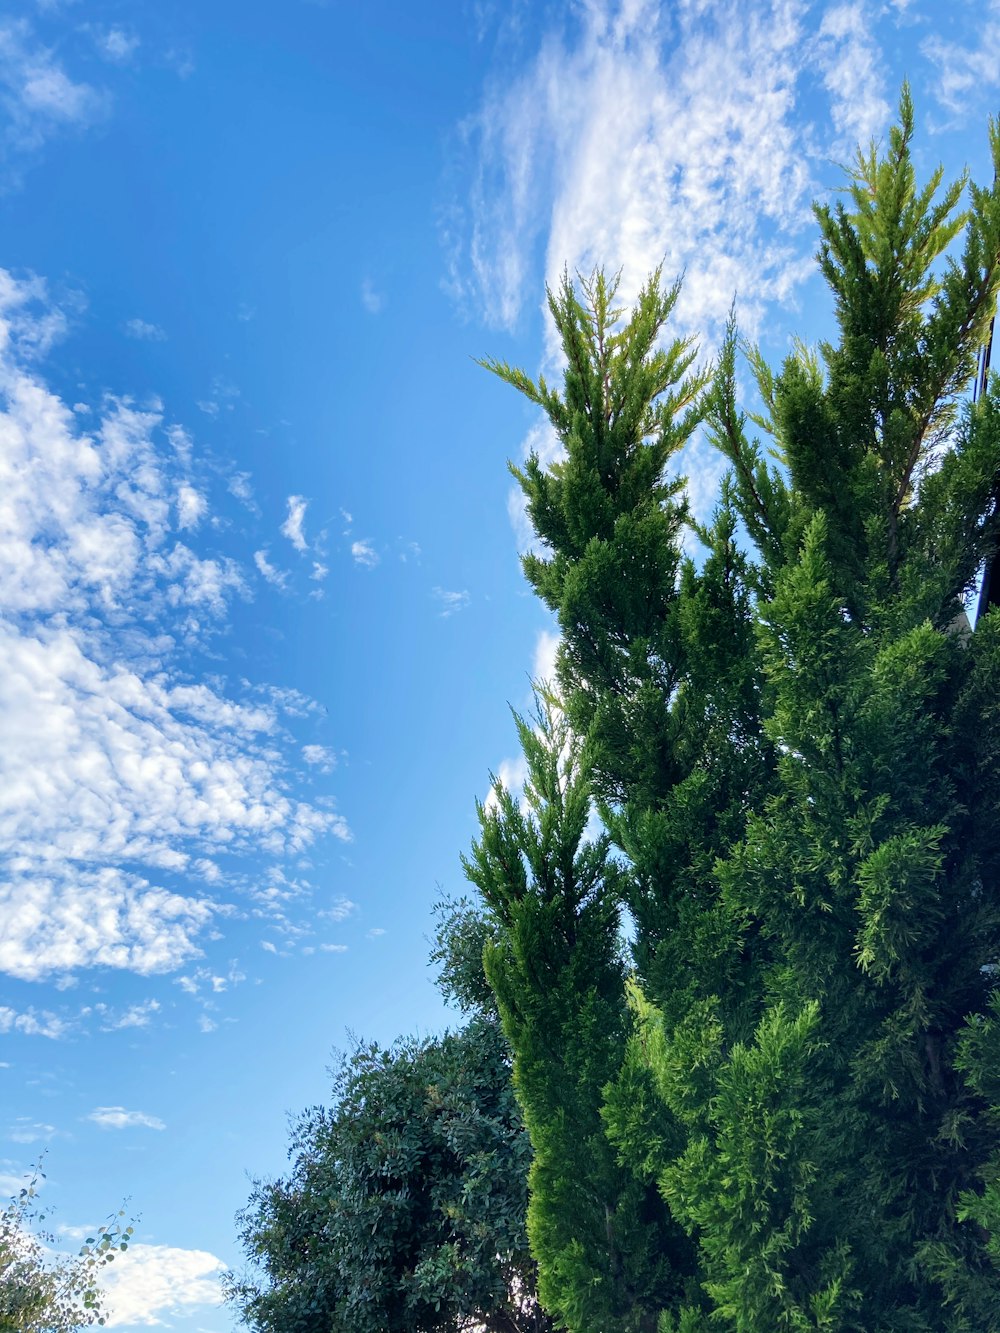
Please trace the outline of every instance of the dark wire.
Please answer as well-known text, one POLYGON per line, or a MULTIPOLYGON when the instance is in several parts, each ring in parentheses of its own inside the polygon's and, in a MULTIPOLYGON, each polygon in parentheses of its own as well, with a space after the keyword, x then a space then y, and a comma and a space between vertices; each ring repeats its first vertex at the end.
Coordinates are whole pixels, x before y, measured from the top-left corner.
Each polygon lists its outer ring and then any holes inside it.
MULTIPOLYGON (((976 623, 987 612, 991 605, 1000 605, 1000 551, 995 551, 985 562, 976 615, 976 623)), ((973 402, 976 403, 986 392, 989 375, 996 314, 990 320, 989 331, 980 354, 980 361, 974 389, 973 402)), ((994 489, 994 513, 1000 506, 1000 479, 994 489)))

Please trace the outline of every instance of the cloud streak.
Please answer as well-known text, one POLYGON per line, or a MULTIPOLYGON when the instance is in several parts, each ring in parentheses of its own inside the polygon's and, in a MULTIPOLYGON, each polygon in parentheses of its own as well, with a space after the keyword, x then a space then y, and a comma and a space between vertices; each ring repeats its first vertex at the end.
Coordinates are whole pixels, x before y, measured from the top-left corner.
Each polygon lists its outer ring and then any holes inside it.
POLYGON ((814 167, 845 142, 880 131, 888 114, 877 42, 870 34, 879 16, 860 1, 815 9, 802 0, 770 0, 751 7, 729 0, 667 5, 653 0, 594 0, 562 29, 546 31, 526 64, 487 83, 480 106, 462 128, 466 152, 463 188, 471 203, 453 205, 446 230, 451 290, 495 324, 511 327, 539 286, 533 255, 544 248, 546 280, 556 282, 564 265, 587 272, 597 263, 623 271, 622 295, 627 302, 646 275, 662 261, 667 275, 686 275, 676 323, 686 331, 717 333, 737 292, 744 326, 758 325, 769 302, 787 300, 811 268, 810 202, 816 190, 814 167), (819 86, 826 93, 826 106, 806 105, 819 86))
POLYGON ((103 114, 107 106, 107 97, 92 85, 73 79, 52 52, 37 39, 29 22, 24 18, 0 20, 0 104, 3 108, 5 125, 0 134, 0 155, 10 166, 11 160, 40 149, 48 139, 61 132, 91 124, 103 114))
POLYGON ((299 552, 304 552, 309 548, 303 532, 303 525, 307 502, 302 496, 289 496, 287 501, 288 513, 285 521, 280 528, 281 532, 299 552))
POLYGON ((148 1128, 161 1131, 167 1127, 161 1119, 141 1111, 131 1111, 119 1106, 95 1108, 86 1118, 104 1129, 148 1128))
POLYGON ((449 590, 438 586, 433 588, 432 595, 439 605, 439 617, 448 618, 467 608, 471 596, 467 590, 449 590))
POLYGON ((255 551, 254 556, 254 563, 262 578, 268 583, 282 591, 286 587, 288 579, 287 572, 279 570, 269 562, 267 547, 255 551))

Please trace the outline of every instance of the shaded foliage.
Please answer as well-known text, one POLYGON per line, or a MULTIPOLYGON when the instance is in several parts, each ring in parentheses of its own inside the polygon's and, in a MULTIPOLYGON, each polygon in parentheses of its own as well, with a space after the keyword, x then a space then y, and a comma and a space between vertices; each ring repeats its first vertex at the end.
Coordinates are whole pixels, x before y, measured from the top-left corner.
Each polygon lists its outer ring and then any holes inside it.
POLYGON ((524 1224, 529 1147, 511 1087, 506 1046, 495 1022, 476 1018, 462 1031, 429 1041, 403 1040, 390 1047, 360 1046, 335 1070, 333 1109, 315 1108, 301 1116, 293 1130, 291 1175, 276 1181, 258 1181, 239 1222, 242 1243, 251 1265, 247 1274, 228 1276, 228 1297, 247 1326, 262 1333, 437 1331, 483 1328, 499 1333, 545 1333, 550 1324, 534 1298, 535 1268, 528 1252, 524 1224))

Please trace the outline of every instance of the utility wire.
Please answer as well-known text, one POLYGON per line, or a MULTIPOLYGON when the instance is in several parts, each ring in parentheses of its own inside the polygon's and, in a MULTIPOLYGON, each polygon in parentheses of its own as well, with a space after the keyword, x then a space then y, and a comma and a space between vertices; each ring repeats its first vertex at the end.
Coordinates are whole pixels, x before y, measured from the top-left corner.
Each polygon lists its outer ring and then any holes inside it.
MULTIPOLYGON (((996 550, 987 560, 985 565, 976 615, 977 623, 990 607, 1000 605, 1000 550, 996 550)), ((980 353, 973 395, 974 405, 986 393, 989 377, 996 313, 990 321, 988 334, 980 353)), ((998 479, 993 496, 995 515, 1000 509, 1000 479, 998 479)))

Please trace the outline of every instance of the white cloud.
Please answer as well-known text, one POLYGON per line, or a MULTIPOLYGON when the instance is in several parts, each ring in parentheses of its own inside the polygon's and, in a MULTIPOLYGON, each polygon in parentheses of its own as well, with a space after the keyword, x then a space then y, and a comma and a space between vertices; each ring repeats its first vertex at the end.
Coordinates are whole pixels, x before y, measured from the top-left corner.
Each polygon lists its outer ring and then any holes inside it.
POLYGON ((221 1276, 225 1268, 224 1263, 210 1252, 159 1245, 135 1243, 102 1273, 101 1282, 106 1294, 109 1311, 108 1328, 124 1325, 169 1326, 173 1320, 192 1313, 199 1307, 216 1307, 222 1303, 221 1276))
POLYGON ((267 557, 267 547, 254 552, 254 561, 259 573, 269 583, 279 589, 284 589, 287 583, 288 575, 286 571, 280 571, 270 563, 267 557))
POLYGON ((346 920, 358 910, 357 904, 346 897, 338 897, 331 906, 321 911, 319 915, 326 919, 338 923, 346 920))
POLYGON ((136 35, 128 33, 116 26, 96 34, 95 41, 98 51, 106 58, 117 63, 127 63, 131 58, 140 45, 140 39, 136 35))
POLYGON ((137 318, 127 320, 124 326, 127 336, 137 341, 163 341, 167 338, 164 330, 154 323, 137 318))
POLYGON ((307 543, 303 531, 303 521, 308 502, 303 497, 294 495, 287 498, 288 513, 285 521, 282 525, 280 531, 292 544, 296 550, 304 553, 307 549, 307 543))
MULTIPOLYGON (((687 478, 687 493, 694 518, 702 524, 709 524, 719 500, 721 480, 728 466, 727 461, 720 451, 711 445, 702 437, 697 437, 688 442, 678 457, 677 471, 687 478)), ((699 544, 695 534, 687 529, 682 536, 682 546, 690 554, 699 544)))
POLYGON ((177 498, 178 526, 183 529, 196 528, 207 508, 207 503, 203 495, 188 483, 183 483, 178 487, 177 498))
MULTIPOLYGON (((506 758, 502 760, 495 775, 501 786, 516 797, 520 797, 528 777, 528 768, 526 758, 522 754, 514 758, 506 758)), ((496 805, 496 793, 492 784, 484 804, 487 810, 493 809, 496 805)))
MULTIPOLYGON (((522 461, 526 461, 531 455, 536 455, 543 468, 549 468, 566 454, 559 438, 548 419, 541 416, 528 431, 521 448, 522 461)), ((520 485, 515 483, 508 492, 507 511, 519 552, 541 552, 542 547, 536 538, 526 507, 525 497, 520 485)))
POLYGON ((85 1225, 78 1225, 60 1224, 56 1229, 58 1235, 82 1244, 88 1236, 94 1236, 97 1223, 85 1225))
POLYGON ((192 975, 185 975, 175 978, 175 984, 186 994, 197 997, 204 991, 211 995, 223 994, 232 986, 237 985, 246 980, 246 974, 240 970, 236 962, 231 962, 225 974, 219 974, 206 967, 198 968, 192 975))
POLYGON ((307 764, 315 767, 319 767, 322 772, 328 773, 332 771, 336 764, 336 755, 334 751, 327 747, 317 744, 308 744, 302 747, 302 755, 307 764))
POLYGON ((196 400, 196 407, 211 418, 216 418, 223 410, 230 412, 234 410, 236 400, 240 398, 241 394, 238 387, 220 376, 215 376, 212 381, 210 398, 196 400))
POLYGON ((535 682, 548 684, 554 686, 556 678, 556 663, 558 650, 561 639, 558 631, 541 630, 537 638, 534 653, 531 678, 535 682))
POLYGON ((824 83, 831 97, 830 111, 845 156, 850 155, 858 143, 865 145, 884 129, 890 114, 890 106, 884 95, 885 65, 878 47, 872 36, 873 15, 861 0, 831 6, 822 16, 817 44, 824 83))
MULTIPOLYGON (((55 1015, 45 1011, 39 1012, 32 1008, 24 1012, 18 1012, 9 1007, 0 1006, 0 1033, 18 1032, 30 1036, 41 1036, 51 1039, 57 1039, 65 1036, 68 1029, 66 1022, 55 1015)), ((2 944, 0 944, 0 958, 2 958, 2 944)))
MULTIPOLYGON (((53 865, 41 867, 25 858, 0 890, 0 971, 28 981, 85 967, 106 966, 150 974, 173 970, 199 951, 198 939, 215 914, 215 906, 210 901, 173 893, 109 866, 99 871, 77 869, 53 855, 53 865)), ((65 1025, 48 1015, 37 1021, 30 1015, 18 1015, 13 1024, 16 1029, 48 1036, 61 1036, 65 1025)))
POLYGON ((469 604, 470 596, 467 590, 453 591, 436 586, 432 591, 432 596, 437 600, 441 607, 439 614, 442 618, 446 618, 466 608, 469 604))
POLYGON ((366 568, 374 568, 379 562, 379 556, 368 540, 357 540, 352 543, 351 553, 356 563, 366 568))
POLYGON ((322 952, 331 953, 344 953, 349 951, 349 946, 343 944, 327 943, 323 943, 319 947, 322 952))
POLYGON ((253 686, 247 679, 240 682, 247 690, 265 698, 271 706, 294 717, 301 718, 326 711, 318 701, 291 687, 274 685, 269 683, 253 686))
POLYGON ((45 1123, 32 1123, 22 1117, 14 1127, 7 1132, 7 1137, 10 1141, 21 1144, 31 1144, 37 1142, 49 1142, 58 1132, 56 1127, 45 1123))
POLYGON ((815 175, 845 136, 877 130, 885 113, 878 47, 864 29, 879 17, 850 2, 822 9, 800 0, 769 0, 748 6, 736 0, 700 0, 668 5, 657 0, 592 0, 563 25, 546 31, 524 69, 488 80, 478 111, 463 125, 464 171, 444 239, 450 253, 450 289, 498 325, 511 326, 541 287, 532 256, 544 248, 546 280, 556 283, 565 265, 587 273, 597 263, 623 271, 622 298, 627 304, 646 275, 662 261, 667 277, 686 274, 674 327, 717 338, 736 293, 743 326, 753 332, 770 302, 788 299, 813 268, 810 202, 816 191, 815 175), (813 102, 818 70, 827 99, 813 102))
MULTIPOLYGON (((45 281, 34 274, 16 279, 8 270, 0 269, 0 316, 3 322, 3 335, 0 339, 0 347, 7 349, 25 363, 44 356, 67 330, 67 320, 62 310, 50 302, 45 281)), ((90 411, 89 406, 77 403, 72 411, 90 411)))
POLYGON ((361 301, 366 311, 371 314, 379 314, 385 307, 385 295, 377 291, 370 279, 366 278, 362 281, 361 294, 361 301))
MULTIPOLYGON (((215 617, 222 617, 234 593, 246 594, 246 586, 243 576, 235 562, 230 559, 201 559, 184 543, 176 543, 167 553, 151 555, 147 563, 147 570, 163 576, 167 584, 165 594, 170 604, 176 607, 189 607, 200 613, 208 612, 215 617)), ((197 630, 204 623, 196 617, 187 620, 184 624, 197 630)))
POLYGON ((4 108, 6 125, 0 140, 7 152, 29 152, 41 147, 58 129, 89 124, 100 115, 106 102, 103 95, 87 83, 73 81, 51 52, 36 39, 29 23, 24 19, 0 21, 0 100, 4 108))
MULTIPOLYGON (((241 570, 230 557, 204 556, 170 537, 173 511, 191 527, 204 502, 189 480, 190 441, 178 427, 164 431, 159 408, 141 411, 125 400, 107 400, 88 430, 25 362, 45 354, 60 327, 38 279, 19 282, 0 269, 0 600, 7 615, 0 622, 0 729, 4 736, 0 798, 0 970, 29 980, 52 974, 60 981, 80 967, 105 966, 150 973, 172 970, 200 951, 208 928, 226 908, 190 887, 185 875, 223 887, 217 855, 298 853, 321 835, 351 836, 342 818, 290 796, 278 711, 307 713, 312 705, 291 691, 259 686, 255 702, 227 698, 222 685, 176 678, 171 671, 176 642, 198 640, 246 587, 241 570)), ((7 1028, 56 1036, 53 1019, 4 1012, 7 1028)))
POLYGON ((0 646, 7 668, 0 682, 0 711, 5 718, 7 783, 0 795, 0 846, 34 848, 41 865, 63 855, 78 861, 97 857, 111 864, 137 859, 156 866, 185 864, 166 855, 177 840, 193 839, 204 846, 231 846, 240 836, 276 832, 294 816, 292 806, 274 787, 267 755, 247 752, 245 735, 227 736, 228 729, 253 727, 260 716, 220 699, 207 687, 165 689, 161 680, 147 680, 119 665, 104 667, 85 655, 78 633, 58 629, 31 636, 0 626, 0 646), (178 715, 181 707, 191 710, 196 721, 178 715))
POLYGON ((108 1031, 148 1027, 154 1015, 160 1011, 161 1005, 155 998, 132 1005, 120 1013, 115 1013, 102 1006, 96 1006, 104 1009, 104 1021, 102 1026, 108 1031))
POLYGON ((165 1123, 159 1118, 140 1111, 130 1111, 120 1106, 95 1108, 86 1118, 104 1129, 148 1128, 161 1131, 166 1128, 165 1123))
POLYGON ((250 474, 245 472, 237 472, 228 481, 228 491, 243 504, 251 510, 255 507, 253 492, 250 482, 250 474))
POLYGON ((978 113, 983 103, 991 105, 996 91, 1000 86, 1000 60, 997 53, 1000 48, 1000 6, 994 1, 990 6, 977 8, 974 33, 968 43, 947 39, 936 33, 923 41, 921 51, 936 67, 937 77, 931 82, 931 91, 945 109, 954 116, 964 118, 972 110, 978 113))
POLYGON ((319 582, 325 580, 329 572, 328 566, 314 560, 312 572, 310 575, 311 580, 319 582))

